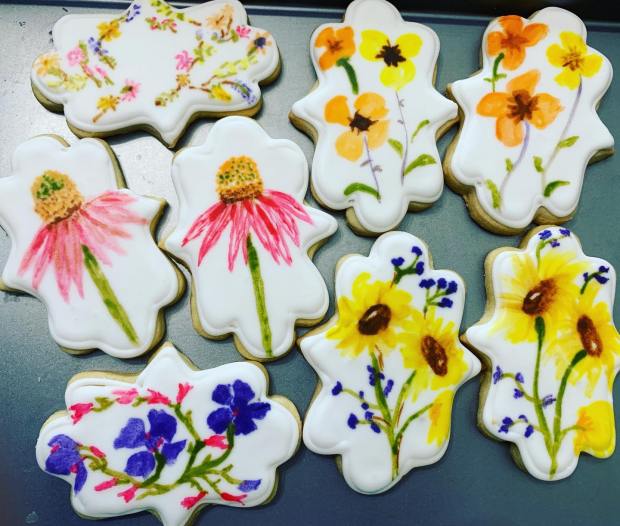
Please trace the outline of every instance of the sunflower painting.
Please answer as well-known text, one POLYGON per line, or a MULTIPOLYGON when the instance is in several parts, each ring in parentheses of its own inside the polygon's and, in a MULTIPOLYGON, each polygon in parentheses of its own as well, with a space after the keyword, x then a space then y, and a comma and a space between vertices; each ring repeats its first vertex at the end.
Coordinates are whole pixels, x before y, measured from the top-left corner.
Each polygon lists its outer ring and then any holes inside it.
POLYGON ((495 437, 513 442, 517 445, 522 463, 531 474, 543 480, 556 480, 568 476, 575 469, 581 450, 602 458, 610 456, 616 444, 611 396, 614 378, 620 366, 620 337, 613 323, 611 308, 613 301, 615 277, 613 270, 606 262, 585 256, 576 237, 567 228, 545 227, 531 235, 524 248, 517 251, 501 251, 492 258, 493 307, 485 318, 466 332, 467 342, 488 357, 491 366, 490 385, 482 407, 484 428, 495 437))

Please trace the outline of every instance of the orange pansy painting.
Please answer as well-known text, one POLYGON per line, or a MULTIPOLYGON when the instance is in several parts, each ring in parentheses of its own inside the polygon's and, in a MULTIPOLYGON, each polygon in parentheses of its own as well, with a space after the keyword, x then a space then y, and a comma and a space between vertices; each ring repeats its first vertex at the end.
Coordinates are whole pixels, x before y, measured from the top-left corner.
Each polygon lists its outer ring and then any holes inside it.
POLYGON ((318 36, 315 42, 315 47, 320 48, 325 48, 325 50, 319 59, 319 65, 322 70, 326 70, 331 68, 336 64, 339 59, 351 57, 355 52, 354 33, 352 28, 347 26, 337 30, 332 27, 325 28, 318 36))
POLYGON ((525 58, 526 48, 536 45, 541 40, 547 36, 548 32, 548 25, 540 23, 533 23, 524 25, 523 20, 520 16, 514 15, 500 17, 498 20, 502 27, 503 31, 494 31, 489 34, 487 40, 487 51, 490 56, 495 56, 501 53, 505 54, 502 63, 503 67, 508 70, 513 70, 519 67, 525 58))
POLYGON ((522 143, 524 139, 524 133, 528 128, 530 124, 539 129, 543 129, 553 122, 563 108, 559 99, 547 93, 541 93, 535 94, 535 89, 540 79, 540 71, 533 69, 511 80, 507 85, 507 92, 493 92, 486 95, 478 102, 477 113, 483 116, 496 118, 496 136, 505 146, 513 147, 522 143))

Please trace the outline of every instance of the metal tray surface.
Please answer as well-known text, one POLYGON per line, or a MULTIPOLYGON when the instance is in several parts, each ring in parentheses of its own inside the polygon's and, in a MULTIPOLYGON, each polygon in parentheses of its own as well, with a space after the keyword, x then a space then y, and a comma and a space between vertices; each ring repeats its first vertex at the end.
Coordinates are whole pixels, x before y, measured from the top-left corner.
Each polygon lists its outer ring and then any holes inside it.
MULTIPOLYGON (((315 455, 302 446, 296 456, 280 470, 280 485, 275 499, 267 506, 243 510, 221 506, 203 510, 195 524, 374 524, 501 525, 576 524, 618 524, 620 520, 620 452, 603 462, 584 454, 574 475, 558 483, 539 482, 513 465, 507 445, 485 438, 476 427, 479 377, 460 389, 454 405, 452 436, 446 455, 436 465, 414 470, 389 492, 373 497, 358 495, 346 485, 332 458, 315 455)), ((33 452, 40 426, 51 413, 64 407, 65 383, 76 373, 88 370, 140 372, 148 357, 122 361, 98 352, 77 358, 61 351, 49 336, 45 308, 38 300, 24 295, 0 293, 0 525, 36 524, 46 526, 89 524, 71 509, 68 484, 40 472, 33 452)), ((33 58, 50 48, 50 30, 55 21, 66 13, 94 12, 102 8, 0 4, 0 175, 9 175, 12 152, 23 141, 36 134, 55 133, 75 142, 63 116, 46 111, 33 97, 28 76, 33 58)), ((471 221, 461 197, 446 188, 440 200, 425 212, 407 215, 400 228, 427 240, 437 268, 451 268, 462 275, 468 287, 462 330, 478 320, 484 309, 483 261, 487 253, 496 247, 517 245, 520 238, 491 235, 471 221)), ((287 114, 292 103, 305 95, 316 81, 307 50, 311 33, 321 23, 342 18, 342 10, 256 8, 248 9, 253 23, 274 33, 282 53, 283 71, 277 82, 264 90, 264 108, 256 118, 271 136, 291 139, 300 145, 311 162, 313 144, 289 123, 287 114)), ((603 257, 620 269, 620 247, 618 229, 620 222, 620 154, 589 167, 577 215, 568 225, 580 236, 586 253, 603 257)), ((173 152, 143 132, 112 138, 109 142, 119 159, 129 187, 139 193, 163 196, 172 205, 159 230, 160 235, 175 216, 176 203, 169 172, 173 152)), ((442 91, 448 82, 468 76, 478 68, 480 39, 489 18, 407 13, 407 17, 431 25, 442 41, 436 86, 442 91)), ((192 329, 188 294, 166 313, 168 338, 201 369, 241 359, 231 340, 208 341, 192 329)), ((304 414, 316 385, 316 375, 297 350, 267 366, 273 392, 288 396, 304 414)), ((374 240, 357 236, 346 226, 342 212, 336 214, 340 229, 313 258, 327 282, 332 299, 329 315, 333 312, 333 284, 336 261, 348 253, 367 254, 374 240)), ((616 65, 620 64, 619 24, 606 22, 589 24, 589 44, 605 54, 616 65)), ((620 139, 620 82, 615 79, 600 107, 600 115, 613 134, 620 139)), ((178 147, 202 143, 212 123, 204 120, 193 124, 178 147)), ((155 525, 158 521, 148 513, 103 521, 111 525, 155 525)), ((10 244, 7 235, 0 233, 0 266, 5 264, 10 244)), ((442 154, 453 136, 454 129, 439 142, 442 154)), ((616 305, 615 318, 620 320, 620 307, 616 305)), ((614 392, 620 395, 620 382, 614 392)))

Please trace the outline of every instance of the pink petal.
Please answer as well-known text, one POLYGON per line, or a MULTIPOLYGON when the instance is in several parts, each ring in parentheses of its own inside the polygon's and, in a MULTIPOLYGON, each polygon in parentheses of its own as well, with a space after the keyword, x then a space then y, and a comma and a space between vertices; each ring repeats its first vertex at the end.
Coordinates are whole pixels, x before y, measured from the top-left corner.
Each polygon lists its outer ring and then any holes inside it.
POLYGON ((232 205, 233 209, 231 220, 231 228, 229 244, 228 259, 228 269, 232 272, 241 244, 246 242, 250 219, 245 212, 245 209, 241 203, 235 203, 232 205))
POLYGON ((210 227, 202 241, 199 252, 198 264, 199 266, 207 253, 215 244, 218 241, 231 219, 231 207, 227 206, 224 211, 210 227))
POLYGON ((37 289, 51 261, 56 248, 55 248, 57 236, 56 225, 48 225, 48 232, 45 245, 42 251, 40 252, 39 257, 35 265, 35 271, 33 277, 32 284, 35 289, 37 289))
POLYGON ((42 247, 47 244, 50 229, 49 225, 44 225, 39 229, 21 261, 18 273, 22 274, 26 271, 37 254, 42 247))
POLYGON ((217 220, 220 214, 224 213, 226 209, 226 205, 220 201, 217 202, 200 215, 198 217, 194 222, 188 231, 182 242, 182 246, 184 246, 189 242, 201 235, 209 223, 217 220))

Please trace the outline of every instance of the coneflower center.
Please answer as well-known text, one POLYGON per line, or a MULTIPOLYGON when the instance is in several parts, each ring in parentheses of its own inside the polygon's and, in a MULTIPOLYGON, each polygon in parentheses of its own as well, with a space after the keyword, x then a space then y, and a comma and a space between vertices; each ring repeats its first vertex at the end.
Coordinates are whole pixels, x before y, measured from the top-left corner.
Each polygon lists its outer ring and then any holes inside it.
POLYGON ((448 356, 443 346, 433 337, 429 335, 423 337, 421 345, 421 351, 426 361, 436 375, 441 376, 445 376, 448 371, 448 356))
POLYGON ((390 307, 384 304, 375 304, 367 309, 358 321, 358 330, 361 334, 366 335, 373 336, 386 329, 389 325, 392 313, 390 307))
POLYGON ((397 67, 400 62, 405 62, 406 60, 402 55, 402 53, 398 44, 392 46, 388 44, 382 46, 381 51, 377 54, 375 58, 383 60, 387 66, 393 67, 397 67))
POLYGON ((525 90, 519 90, 512 93, 512 100, 508 106, 508 115, 515 120, 519 122, 526 119, 531 119, 533 111, 536 109, 537 102, 536 97, 531 97, 529 93, 525 90))
POLYGON ((378 122, 362 115, 357 110, 353 117, 350 121, 349 126, 352 130, 350 131, 365 132, 369 130, 370 126, 378 122))
POLYGON ((263 190, 263 182, 256 163, 253 159, 247 156, 242 156, 238 157, 231 157, 219 167, 216 177, 216 190, 220 198, 223 202, 228 204, 243 200, 256 198, 262 194, 263 190))
POLYGON ((567 67, 573 71, 580 69, 583 63, 583 56, 577 52, 573 51, 564 55, 563 60, 562 66, 567 67))
POLYGON ((84 201, 82 195, 71 178, 65 174, 52 170, 46 170, 43 174, 35 179, 31 187, 31 191, 35 205, 34 208, 35 212, 48 224, 60 221, 72 215, 76 210, 80 208, 84 201))
POLYGON ((552 303, 557 293, 557 286, 553 279, 546 279, 541 281, 527 293, 522 302, 522 311, 531 316, 538 316, 544 314, 552 303))
POLYGON ((582 315, 577 322, 577 331, 579 334, 583 348, 589 356, 598 357, 603 353, 603 344, 599 334, 592 320, 586 315, 582 315))

